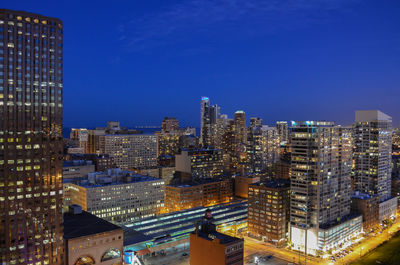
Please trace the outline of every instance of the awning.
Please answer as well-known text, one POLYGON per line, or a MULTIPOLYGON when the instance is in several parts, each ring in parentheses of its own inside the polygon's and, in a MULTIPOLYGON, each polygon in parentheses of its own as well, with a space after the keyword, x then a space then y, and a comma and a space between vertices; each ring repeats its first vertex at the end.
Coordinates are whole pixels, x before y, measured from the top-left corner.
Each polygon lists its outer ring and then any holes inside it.
POLYGON ((147 248, 145 249, 144 249, 137 251, 137 256, 141 256, 151 253, 151 251, 147 248))

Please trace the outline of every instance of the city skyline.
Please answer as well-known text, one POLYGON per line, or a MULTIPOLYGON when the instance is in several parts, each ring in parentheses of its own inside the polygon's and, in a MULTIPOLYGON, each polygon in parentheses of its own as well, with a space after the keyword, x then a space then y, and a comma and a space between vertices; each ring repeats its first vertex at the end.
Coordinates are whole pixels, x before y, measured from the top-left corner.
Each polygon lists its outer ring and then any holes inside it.
POLYGON ((354 110, 379 109, 392 116, 394 126, 398 126, 400 121, 396 114, 396 100, 400 92, 397 88, 399 63, 399 34, 396 29, 399 24, 397 13, 399 3, 388 1, 383 4, 370 1, 342 1, 328 2, 316 0, 308 3, 301 1, 294 7, 287 0, 273 6, 263 3, 236 1, 236 6, 230 1, 206 1, 130 3, 108 6, 104 0, 94 7, 89 3, 60 3, 52 6, 49 1, 8 3, 3 7, 59 17, 69 26, 65 28, 64 53, 65 98, 64 121, 65 127, 96 127, 109 120, 118 120, 127 125, 158 125, 164 116, 175 116, 185 125, 195 126, 199 124, 198 101, 201 96, 208 96, 222 107, 221 112, 232 116, 236 110, 243 109, 248 117, 261 117, 268 125, 277 120, 332 120, 339 124, 347 125, 352 123, 354 110))

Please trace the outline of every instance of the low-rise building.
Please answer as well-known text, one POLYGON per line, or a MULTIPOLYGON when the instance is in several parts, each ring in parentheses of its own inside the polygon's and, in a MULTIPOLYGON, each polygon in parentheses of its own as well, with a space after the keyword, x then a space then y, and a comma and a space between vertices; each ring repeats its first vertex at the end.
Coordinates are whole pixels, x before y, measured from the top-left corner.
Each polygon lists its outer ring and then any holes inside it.
POLYGON ((363 230, 366 232, 371 230, 379 225, 379 197, 366 194, 355 191, 351 196, 351 211, 362 215, 363 219, 363 230))
POLYGON ((248 196, 249 203, 248 224, 248 229, 249 235, 277 245, 282 245, 287 241, 288 233, 288 225, 290 217, 290 183, 288 180, 280 179, 271 181, 258 183, 249 185, 248 196))
POLYGON ((190 234, 190 265, 201 265, 205 264, 212 265, 218 265, 222 264, 231 265, 243 265, 244 241, 245 240, 217 232, 213 223, 213 218, 210 211, 206 211, 206 215, 203 219, 197 226, 195 231, 190 234))
POLYGON ((396 216, 398 203, 398 199, 397 197, 393 197, 389 199, 379 203, 379 218, 380 222, 382 222, 396 216))
POLYGON ((224 203, 231 201, 233 197, 232 188, 232 182, 228 179, 202 179, 200 180, 191 182, 186 184, 168 185, 165 189, 165 211, 168 212, 180 211, 186 209, 203 206, 209 206, 224 203))
POLYGON ((235 196, 243 198, 248 198, 248 188, 250 184, 252 184, 256 183, 260 181, 260 176, 256 175, 247 175, 243 176, 235 176, 235 196))
POLYGON ((194 231, 196 222, 201 219, 207 209, 212 211, 217 231, 223 233, 228 233, 232 235, 240 234, 247 229, 247 212, 248 204, 246 200, 241 200, 228 203, 215 205, 208 207, 197 207, 177 212, 162 214, 156 216, 138 220, 123 226, 124 232, 124 251, 135 251, 139 256, 148 255, 151 253, 156 253, 162 251, 168 254, 175 253, 174 248, 187 247, 190 237, 190 233, 194 231))
POLYGON ((164 205, 164 181, 160 179, 149 176, 140 175, 130 171, 124 171, 120 169, 110 169, 104 172, 97 172, 89 173, 85 179, 73 182, 64 182, 64 193, 66 204, 76 204, 81 206, 84 210, 104 219, 116 223, 126 223, 141 218, 152 216, 158 213, 164 205))
POLYGON ((123 247, 124 237, 122 228, 105 220, 82 210, 81 206, 73 205, 68 212, 64 213, 64 238, 65 260, 64 264, 69 265, 90 265, 94 264, 107 265, 123 265, 123 247))
POLYGON ((80 160, 72 160, 68 161, 63 161, 63 179, 81 178, 88 174, 88 173, 96 171, 95 170, 95 165, 93 165, 92 161, 80 160))

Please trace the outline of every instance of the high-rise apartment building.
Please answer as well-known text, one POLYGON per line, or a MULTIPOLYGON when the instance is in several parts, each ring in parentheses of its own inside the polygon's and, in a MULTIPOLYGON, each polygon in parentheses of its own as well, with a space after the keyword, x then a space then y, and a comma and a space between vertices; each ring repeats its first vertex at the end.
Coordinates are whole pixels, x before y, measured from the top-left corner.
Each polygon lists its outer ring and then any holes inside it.
POLYGON ((391 198, 391 172, 392 128, 392 118, 389 116, 377 110, 369 111, 356 111, 354 129, 354 142, 355 146, 354 155, 354 161, 355 165, 354 172, 354 190, 371 195, 377 194, 381 202, 391 198))
POLYGON ((288 123, 285 121, 280 121, 276 122, 276 127, 278 131, 280 143, 287 143, 289 139, 289 134, 288 123))
POLYGON ((220 177, 223 172, 223 160, 222 151, 217 149, 189 149, 187 150, 182 150, 181 153, 176 155, 175 164, 176 171, 182 172, 188 174, 193 178, 213 178, 220 177))
POLYGON ((347 130, 330 122, 308 121, 304 122, 293 122, 291 139, 292 149, 291 176, 291 213, 290 222, 291 226, 290 238, 295 248, 308 253, 318 254, 332 248, 350 238, 361 231, 362 217, 350 215, 350 171, 352 163, 351 158, 351 143, 347 130))
POLYGON ((200 143, 203 147, 207 147, 212 145, 212 128, 214 124, 216 124, 217 119, 219 119, 220 115, 220 107, 217 105, 210 105, 210 99, 207 97, 202 97, 201 102, 201 119, 200 117, 201 123, 200 143))
POLYGON ((63 149, 62 132, 63 40, 63 28, 61 20, 25 12, 0 9, 0 264, 63 264, 62 167, 62 159, 63 149))
POLYGON ((179 122, 176 118, 172 117, 165 117, 162 122, 161 128, 161 132, 164 133, 168 133, 175 132, 179 131, 179 122))
POLYGON ((73 128, 72 130, 71 128, 70 139, 75 141, 78 143, 78 147, 83 148, 84 152, 85 153, 89 153, 89 130, 82 128, 77 129, 73 128))
POLYGON ((130 134, 126 135, 116 134, 111 134, 109 135, 103 135, 99 136, 100 150, 101 153, 110 155, 114 160, 116 166, 123 169, 153 167, 157 165, 157 135, 130 134))

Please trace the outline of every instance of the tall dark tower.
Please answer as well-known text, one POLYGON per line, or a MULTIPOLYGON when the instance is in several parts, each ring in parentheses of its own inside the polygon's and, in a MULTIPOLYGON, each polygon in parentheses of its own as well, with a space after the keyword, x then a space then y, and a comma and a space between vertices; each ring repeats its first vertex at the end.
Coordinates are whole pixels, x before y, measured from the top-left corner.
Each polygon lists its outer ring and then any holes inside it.
POLYGON ((25 12, 0 9, 0 264, 63 264, 63 230, 62 207, 63 203, 62 186, 62 93, 63 79, 62 75, 63 61, 62 47, 63 39, 62 22, 58 19, 25 12))

